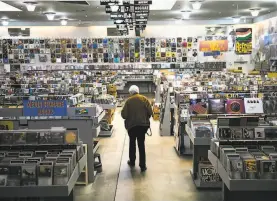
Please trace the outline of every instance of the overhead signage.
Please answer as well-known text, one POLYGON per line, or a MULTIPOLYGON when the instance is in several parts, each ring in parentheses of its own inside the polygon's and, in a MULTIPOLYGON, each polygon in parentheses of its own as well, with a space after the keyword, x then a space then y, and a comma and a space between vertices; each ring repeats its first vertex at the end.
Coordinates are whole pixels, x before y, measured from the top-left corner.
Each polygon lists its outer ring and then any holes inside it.
POLYGON ((111 13, 112 12, 111 7, 107 5, 105 8, 106 13, 111 13))
POLYGON ((135 0, 134 3, 136 5, 141 5, 148 4, 148 5, 152 4, 152 0, 135 0))
POLYGON ((65 100, 24 100, 23 103, 23 115, 26 116, 67 116, 67 101, 65 100))
POLYGON ((112 20, 113 19, 132 19, 133 18, 132 13, 115 13, 113 12, 110 14, 112 20))
POLYGON ((236 48, 235 50, 236 54, 240 55, 245 54, 251 54, 252 52, 252 28, 240 28, 236 29, 236 48))
POLYGON ((139 28, 146 28, 146 25, 144 24, 140 25, 137 25, 134 27, 139 28))
POLYGON ((149 20, 146 18, 138 18, 140 19, 135 19, 136 22, 147 22, 149 20))
POLYGON ((100 5, 110 5, 117 4, 120 2, 117 0, 100 0, 100 5))
POLYGON ((149 13, 135 13, 135 18, 148 17, 149 13))
POLYGON ((200 45, 199 50, 202 52, 213 52, 217 51, 224 52, 228 51, 228 40, 217 40, 213 41, 200 41, 200 45))
POLYGON ((136 25, 142 25, 140 24, 145 25, 147 24, 147 21, 136 21, 136 25))
POLYGON ((117 29, 120 30, 124 30, 128 29, 127 26, 128 25, 121 24, 119 25, 117 25, 117 29))
POLYGON ((135 5, 134 8, 134 12, 137 13, 149 13, 149 5, 135 5))

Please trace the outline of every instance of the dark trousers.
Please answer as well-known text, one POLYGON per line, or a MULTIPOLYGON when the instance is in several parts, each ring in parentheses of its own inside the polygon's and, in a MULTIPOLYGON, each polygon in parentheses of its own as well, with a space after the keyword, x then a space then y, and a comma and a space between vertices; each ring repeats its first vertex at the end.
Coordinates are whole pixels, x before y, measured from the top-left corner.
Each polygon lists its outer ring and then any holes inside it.
POLYGON ((137 126, 132 128, 128 131, 128 132, 130 140, 129 147, 129 157, 130 163, 135 164, 136 156, 136 139, 138 143, 139 153, 139 165, 141 168, 145 168, 146 167, 146 163, 145 144, 145 135, 148 129, 148 127, 141 126, 137 126))

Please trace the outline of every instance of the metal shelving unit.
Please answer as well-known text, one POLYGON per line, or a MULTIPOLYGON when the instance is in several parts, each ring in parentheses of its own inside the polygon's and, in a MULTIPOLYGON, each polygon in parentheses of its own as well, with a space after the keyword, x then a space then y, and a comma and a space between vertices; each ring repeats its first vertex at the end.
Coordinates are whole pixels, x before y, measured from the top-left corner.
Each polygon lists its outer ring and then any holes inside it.
POLYGON ((47 198, 51 197, 52 198, 58 198, 62 200, 74 201, 74 193, 73 189, 82 171, 86 164, 87 160, 87 154, 85 154, 79 161, 74 170, 67 184, 68 185, 60 186, 56 185, 48 186, 10 186, 0 187, 0 197, 3 198, 12 198, 16 197, 19 198, 24 198, 28 197, 29 198, 34 197, 47 198))
POLYGON ((222 194, 223 196, 223 201, 232 201, 236 200, 240 201, 244 200, 259 201, 265 201, 263 200, 271 201, 276 200, 277 194, 277 180, 273 180, 253 179, 244 179, 238 180, 232 179, 230 178, 228 173, 225 169, 216 155, 214 155, 209 149, 208 156, 208 157, 210 161, 216 169, 221 178, 223 182, 222 194))
POLYGON ((202 157, 207 158, 208 156, 208 151, 210 148, 211 138, 203 138, 195 137, 191 130, 191 129, 187 124, 186 126, 186 132, 190 139, 193 145, 193 166, 191 170, 190 169, 190 173, 195 184, 197 188, 221 188, 222 184, 222 182, 203 182, 198 176, 199 162, 199 158, 202 157))

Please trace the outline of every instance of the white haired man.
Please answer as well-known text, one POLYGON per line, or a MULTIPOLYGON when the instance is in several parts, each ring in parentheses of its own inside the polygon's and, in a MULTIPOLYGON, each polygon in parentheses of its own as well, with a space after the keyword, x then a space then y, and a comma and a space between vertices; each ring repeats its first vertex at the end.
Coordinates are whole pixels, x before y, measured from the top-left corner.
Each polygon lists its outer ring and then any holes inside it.
POLYGON ((142 172, 146 171, 147 167, 146 168, 145 139, 145 135, 150 126, 150 119, 153 114, 151 106, 149 100, 144 96, 139 94, 139 89, 135 84, 129 88, 130 98, 126 102, 122 110, 121 114, 123 119, 125 119, 125 128, 127 129, 130 140, 129 149, 129 159, 128 164, 131 168, 135 166, 136 154, 136 140, 138 141, 139 155, 139 165, 142 172))

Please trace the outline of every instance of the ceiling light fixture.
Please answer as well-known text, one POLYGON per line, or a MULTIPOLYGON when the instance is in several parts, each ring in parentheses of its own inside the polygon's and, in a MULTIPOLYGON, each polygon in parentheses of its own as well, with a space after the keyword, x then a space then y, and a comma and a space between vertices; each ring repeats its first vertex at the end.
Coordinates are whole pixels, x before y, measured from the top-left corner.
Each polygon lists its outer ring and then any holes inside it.
POLYGON ((190 17, 191 11, 189 10, 183 10, 185 11, 181 11, 183 16, 183 19, 189 19, 190 17))
POLYGON ((112 12, 117 12, 119 8, 119 6, 117 5, 113 5, 111 6, 110 7, 112 12))
POLYGON ((2 25, 4 26, 8 26, 9 22, 8 19, 2 19, 2 25))
POLYGON ((194 1, 190 2, 192 3, 192 8, 195 10, 200 10, 200 9, 202 5, 201 1, 194 1))
POLYGON ((256 8, 258 9, 250 9, 251 13, 251 14, 253 17, 257 17, 259 15, 260 11, 260 9, 256 8))
POLYGON ((210 29, 213 33, 214 32, 216 28, 214 27, 210 27, 210 29))
POLYGON ((35 10, 37 3, 38 2, 28 1, 23 3, 27 4, 26 5, 27 10, 30 12, 36 11, 35 10))
POLYGON ((55 14, 57 13, 53 12, 48 12, 44 13, 46 16, 48 20, 54 20, 55 14))
POLYGON ((62 26, 66 26, 68 21, 67 19, 61 19, 61 24, 62 26))

